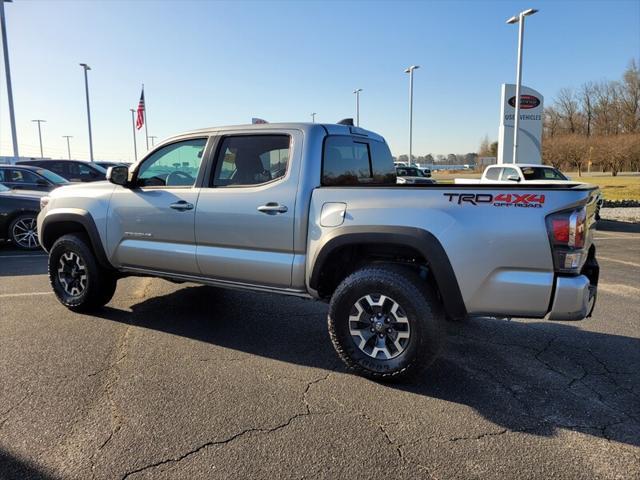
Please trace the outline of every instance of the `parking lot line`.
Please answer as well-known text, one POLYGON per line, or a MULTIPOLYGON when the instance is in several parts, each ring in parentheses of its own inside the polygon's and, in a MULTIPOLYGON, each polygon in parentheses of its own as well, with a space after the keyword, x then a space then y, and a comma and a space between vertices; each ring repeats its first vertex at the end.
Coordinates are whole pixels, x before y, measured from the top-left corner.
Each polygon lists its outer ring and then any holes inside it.
POLYGON ((49 295, 54 293, 51 291, 49 292, 38 292, 18 293, 4 294, 0 294, 0 298, 21 297, 36 295, 49 295))
POLYGON ((621 260, 611 258, 607 257, 598 256, 597 259, 600 260, 606 261, 615 262, 626 265, 635 267, 640 268, 640 264, 632 262, 621 260))

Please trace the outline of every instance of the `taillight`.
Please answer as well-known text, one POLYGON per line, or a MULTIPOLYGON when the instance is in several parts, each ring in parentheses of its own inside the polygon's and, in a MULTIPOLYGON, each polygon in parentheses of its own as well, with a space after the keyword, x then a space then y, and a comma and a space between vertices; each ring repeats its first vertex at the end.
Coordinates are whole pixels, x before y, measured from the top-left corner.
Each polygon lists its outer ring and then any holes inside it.
POLYGON ((580 269, 585 261, 587 252, 584 250, 588 228, 586 208, 583 207, 576 210, 555 213, 547 216, 547 228, 551 244, 553 254, 555 270, 564 273, 579 273, 580 269))
POLYGON ((555 243, 568 243, 569 239, 569 220, 564 218, 555 218, 551 220, 552 230, 553 239, 555 243))

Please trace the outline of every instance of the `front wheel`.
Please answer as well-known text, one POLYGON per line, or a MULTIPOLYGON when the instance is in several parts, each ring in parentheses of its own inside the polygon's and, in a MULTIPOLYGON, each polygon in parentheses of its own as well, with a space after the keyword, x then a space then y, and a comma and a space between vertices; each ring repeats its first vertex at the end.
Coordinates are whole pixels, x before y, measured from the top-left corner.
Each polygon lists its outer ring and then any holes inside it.
POLYGON ((384 380, 415 376, 428 366, 437 357, 444 340, 444 316, 436 296, 430 286, 411 270, 393 266, 366 267, 350 275, 337 288, 330 302, 328 322, 330 336, 336 351, 345 364, 353 371, 368 378, 384 380))
POLYGON ((19 248, 25 250, 34 250, 40 247, 39 246, 37 227, 36 214, 32 213, 28 213, 17 216, 12 222, 9 227, 9 235, 13 244, 19 248))
POLYGON ((50 283, 59 301, 68 308, 74 311, 88 311, 103 306, 111 300, 116 289, 117 279, 115 275, 99 265, 90 247, 87 238, 81 234, 69 234, 61 237, 55 242, 50 251, 48 269, 50 283))

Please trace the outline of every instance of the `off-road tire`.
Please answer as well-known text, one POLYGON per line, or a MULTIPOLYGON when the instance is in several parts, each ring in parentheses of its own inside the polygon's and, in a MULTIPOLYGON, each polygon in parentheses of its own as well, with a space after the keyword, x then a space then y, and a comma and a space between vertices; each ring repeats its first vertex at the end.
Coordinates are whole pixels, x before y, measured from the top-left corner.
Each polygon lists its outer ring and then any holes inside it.
POLYGON ((444 313, 435 293, 430 285, 424 281, 411 269, 391 265, 366 267, 353 273, 343 280, 332 296, 329 309, 328 322, 329 335, 338 355, 351 371, 371 379, 385 381, 414 378, 433 362, 442 348, 446 335, 444 327, 444 313), (405 349, 394 358, 387 359, 373 358, 359 348, 350 332, 349 317, 357 301, 367 295, 383 295, 395 300, 406 314, 411 332, 405 349))
POLYGON ((91 248, 88 238, 83 234, 74 233, 61 236, 51 248, 49 254, 48 271, 50 283, 55 294, 59 301, 72 311, 85 312, 93 310, 103 306, 109 302, 114 295, 117 284, 117 278, 114 273, 100 266, 91 248), (78 295, 69 295, 59 278, 58 271, 60 267, 60 260, 63 254, 69 256, 75 255, 80 258, 86 272, 86 285, 78 295))

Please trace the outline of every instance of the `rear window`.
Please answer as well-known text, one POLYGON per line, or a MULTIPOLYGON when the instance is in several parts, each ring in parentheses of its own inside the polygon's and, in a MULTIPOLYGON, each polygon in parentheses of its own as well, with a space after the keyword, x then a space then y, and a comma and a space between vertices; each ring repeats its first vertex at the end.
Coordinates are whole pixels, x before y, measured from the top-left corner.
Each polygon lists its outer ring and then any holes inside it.
POLYGON ((394 185, 396 181, 396 174, 392 156, 386 143, 357 137, 331 135, 325 139, 322 172, 322 185, 331 186, 378 185, 394 185))

